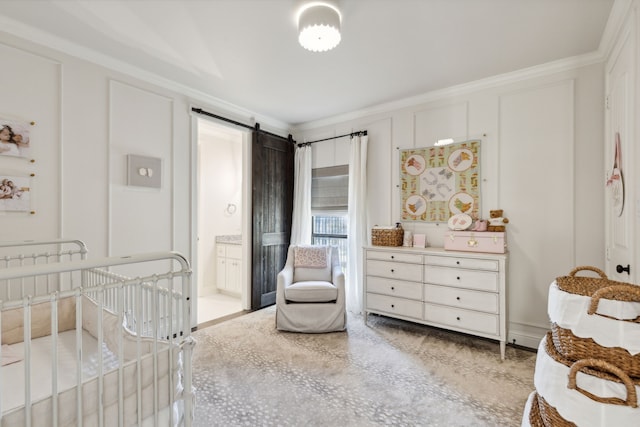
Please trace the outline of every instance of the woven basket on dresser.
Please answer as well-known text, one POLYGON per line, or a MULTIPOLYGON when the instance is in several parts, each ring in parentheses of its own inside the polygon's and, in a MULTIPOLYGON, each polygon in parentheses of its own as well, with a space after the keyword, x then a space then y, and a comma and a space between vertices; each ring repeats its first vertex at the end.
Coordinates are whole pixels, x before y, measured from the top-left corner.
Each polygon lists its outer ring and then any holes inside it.
MULTIPOLYGON (((565 292, 590 297, 591 301, 588 313, 590 315, 597 315, 598 306, 601 299, 629 302, 640 302, 640 286, 609 280, 604 272, 594 267, 577 267, 567 276, 556 278, 557 287, 565 292), (575 274, 584 270, 595 271, 601 277, 580 277, 575 274)), ((556 350, 565 358, 574 361, 587 358, 598 359, 611 363, 621 369, 628 375, 634 377, 640 377, 640 353, 633 355, 625 348, 617 347, 605 347, 597 343, 591 338, 578 337, 569 329, 564 328, 553 322, 551 326, 552 334, 552 340, 556 350)), ((621 320, 613 319, 621 322, 626 321, 637 323, 640 329, 640 319, 621 320)))
POLYGON ((377 246, 402 246, 404 237, 404 231, 402 227, 390 228, 381 228, 373 227, 371 231, 371 241, 372 245, 377 246))

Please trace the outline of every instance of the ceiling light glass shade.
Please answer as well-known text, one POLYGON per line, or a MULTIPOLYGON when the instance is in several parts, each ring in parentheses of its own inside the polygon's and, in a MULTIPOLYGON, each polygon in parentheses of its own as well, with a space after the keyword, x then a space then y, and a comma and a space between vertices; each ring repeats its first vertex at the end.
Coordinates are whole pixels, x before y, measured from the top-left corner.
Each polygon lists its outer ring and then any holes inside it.
POLYGON ((338 45, 341 41, 340 28, 340 22, 341 18, 338 10, 326 4, 315 4, 308 7, 301 12, 298 20, 299 42, 305 49, 316 52, 322 52, 332 49, 338 45))

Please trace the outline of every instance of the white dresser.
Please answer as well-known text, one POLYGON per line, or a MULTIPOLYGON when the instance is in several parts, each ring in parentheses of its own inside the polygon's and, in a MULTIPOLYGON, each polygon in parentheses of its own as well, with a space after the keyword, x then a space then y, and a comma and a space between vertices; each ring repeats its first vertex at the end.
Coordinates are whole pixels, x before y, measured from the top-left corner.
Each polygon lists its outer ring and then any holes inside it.
POLYGON ((365 248, 364 265, 364 292, 365 318, 370 313, 374 313, 493 339, 500 341, 501 356, 504 360, 507 333, 506 284, 507 254, 497 254, 446 251, 441 248, 427 248, 423 249, 399 247, 370 246, 365 248))

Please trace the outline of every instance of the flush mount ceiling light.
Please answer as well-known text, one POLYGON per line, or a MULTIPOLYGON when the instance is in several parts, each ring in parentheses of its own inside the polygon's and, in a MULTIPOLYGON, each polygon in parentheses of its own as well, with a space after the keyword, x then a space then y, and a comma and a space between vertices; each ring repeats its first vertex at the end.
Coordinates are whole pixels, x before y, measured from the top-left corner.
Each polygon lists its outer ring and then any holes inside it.
POLYGON ((334 6, 330 4, 321 2, 311 2, 302 7, 298 15, 298 19, 299 43, 306 49, 315 52, 321 52, 330 50, 337 46, 341 40, 340 30, 341 18, 339 10, 334 6))

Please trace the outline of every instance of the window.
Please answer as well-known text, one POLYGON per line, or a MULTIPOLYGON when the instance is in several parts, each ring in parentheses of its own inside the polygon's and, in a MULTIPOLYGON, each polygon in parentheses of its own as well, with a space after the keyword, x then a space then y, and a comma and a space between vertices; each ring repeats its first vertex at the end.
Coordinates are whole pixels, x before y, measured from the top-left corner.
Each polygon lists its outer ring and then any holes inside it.
POLYGON ((337 246, 340 260, 343 269, 346 273, 347 267, 348 242, 347 240, 348 224, 348 165, 312 169, 312 235, 311 244, 337 246))
POLYGON ((348 224, 347 212, 340 213, 336 212, 335 213, 315 215, 312 216, 312 236, 311 243, 315 245, 324 245, 337 246, 340 261, 343 271, 346 271, 347 265, 348 242, 347 238, 348 224))

